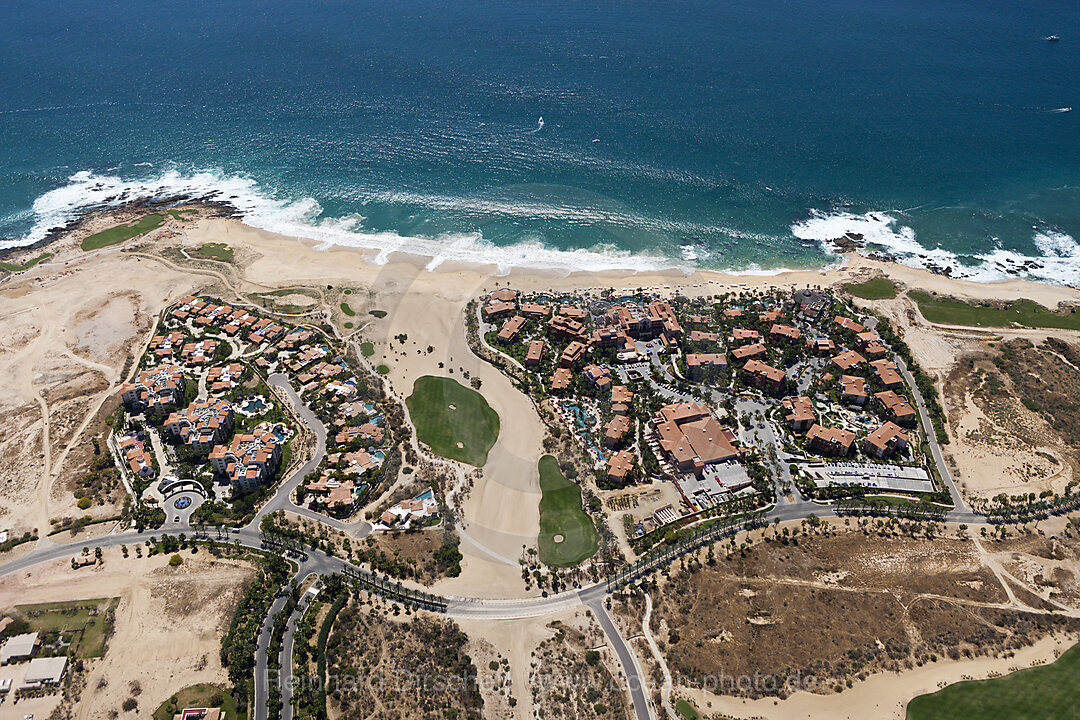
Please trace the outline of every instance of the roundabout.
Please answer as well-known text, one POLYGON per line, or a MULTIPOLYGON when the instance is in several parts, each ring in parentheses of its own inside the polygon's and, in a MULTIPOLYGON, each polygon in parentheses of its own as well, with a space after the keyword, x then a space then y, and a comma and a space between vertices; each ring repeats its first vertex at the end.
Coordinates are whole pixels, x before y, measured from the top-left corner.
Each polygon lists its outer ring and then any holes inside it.
POLYGON ((188 525, 194 511, 205 502, 206 498, 203 494, 190 489, 186 489, 170 494, 163 503, 163 507, 166 511, 166 526, 188 525))

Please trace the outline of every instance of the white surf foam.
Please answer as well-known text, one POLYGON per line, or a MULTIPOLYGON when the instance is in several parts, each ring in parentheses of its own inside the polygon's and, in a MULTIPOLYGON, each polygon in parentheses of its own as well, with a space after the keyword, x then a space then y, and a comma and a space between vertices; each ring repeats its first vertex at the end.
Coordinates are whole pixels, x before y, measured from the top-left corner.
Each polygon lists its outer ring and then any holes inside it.
POLYGON ((940 248, 927 248, 919 243, 912 228, 900 224, 895 216, 886 212, 872 212, 860 215, 841 211, 829 213, 815 210, 808 219, 792 225, 792 232, 797 238, 819 242, 824 252, 835 253, 832 242, 850 233, 863 236, 859 242, 867 245, 860 252, 881 251, 910 267, 926 269, 947 269, 952 277, 981 281, 993 281, 1016 277, 1023 277, 1043 282, 1076 286, 1080 285, 1080 245, 1069 234, 1053 231, 1036 231, 1033 240, 1041 255, 1028 255, 998 246, 989 252, 973 255, 974 264, 966 263, 953 252, 940 248))
MULTIPOLYGON (((133 201, 177 196, 202 198, 231 204, 247 224, 273 232, 315 240, 324 246, 341 245, 373 250, 375 262, 386 263, 395 251, 430 258, 427 266, 433 269, 448 262, 496 266, 503 274, 515 267, 556 270, 561 272, 621 270, 637 271, 678 270, 686 272, 713 254, 708 248, 690 244, 679 245, 680 259, 656 253, 634 253, 608 244, 577 250, 557 250, 536 239, 500 248, 477 232, 416 236, 364 231, 362 214, 323 219, 321 205, 312 198, 284 202, 265 193, 249 178, 209 171, 186 173, 169 170, 153 177, 134 181, 83 171, 70 176, 68 184, 41 195, 32 205, 33 227, 21 238, 0 242, 0 248, 30 245, 46 238, 52 229, 65 225, 87 211, 133 201)), ((881 250, 914 267, 948 268, 953 276, 981 280, 995 280, 1019 275, 1050 283, 1080 285, 1080 246, 1072 236, 1051 230, 1037 231, 1032 239, 1041 254, 1033 256, 998 248, 975 258, 977 265, 966 264, 948 250, 923 248, 912 231, 888 213, 815 212, 790 228, 797 239, 817 242, 826 253, 834 253, 828 241, 855 232, 873 249, 881 250)), ((585 206, 542 199, 506 199, 389 193, 364 197, 363 201, 414 204, 425 208, 516 219, 528 218, 582 225, 601 224, 678 235, 705 236, 722 233, 761 245, 780 242, 781 238, 642 215, 624 207, 585 206)), ((747 274, 774 274, 786 271, 783 267, 763 270, 753 264, 726 271, 747 274)))
MULTIPOLYGON (((495 266, 504 273, 515 267, 560 270, 564 272, 618 270, 647 271, 678 269, 688 272, 690 268, 660 254, 634 253, 606 245, 569 251, 550 248, 537 240, 504 247, 496 246, 477 233, 443 234, 427 237, 409 237, 390 232, 367 232, 362 229, 364 217, 356 214, 338 218, 321 218, 322 206, 310 197, 288 203, 263 194, 253 180, 210 171, 185 174, 172 169, 156 177, 135 181, 84 171, 72 175, 66 185, 41 195, 33 204, 34 226, 21 238, 0 243, 0 247, 25 246, 44 240, 52 229, 66 225, 87 211, 139 200, 160 199, 175 196, 196 197, 231 204, 247 224, 276 233, 315 240, 326 245, 342 245, 377 251, 374 262, 385 263, 395 251, 431 258, 428 267, 434 268, 448 261, 495 266)), ((570 218, 568 207, 552 214, 570 218)), ((461 206, 455 201, 447 200, 442 207, 461 206)), ((496 209, 482 202, 475 209, 496 209)), ((515 210, 509 206, 500 208, 508 214, 515 210)))
POLYGON ((1080 244, 1071 236, 1065 233, 1047 230, 1034 232, 1033 240, 1041 255, 1026 255, 1013 251, 997 248, 990 253, 978 256, 982 264, 980 271, 974 275, 973 279, 984 280, 1019 275, 1050 283, 1080 286, 1080 244))

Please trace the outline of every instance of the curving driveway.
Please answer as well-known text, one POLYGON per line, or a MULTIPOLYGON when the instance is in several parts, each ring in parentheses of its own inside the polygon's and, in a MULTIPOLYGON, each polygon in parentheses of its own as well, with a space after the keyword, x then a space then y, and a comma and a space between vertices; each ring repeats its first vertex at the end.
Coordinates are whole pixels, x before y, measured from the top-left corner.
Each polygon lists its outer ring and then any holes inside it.
POLYGON ((292 406, 293 411, 305 424, 317 440, 313 457, 279 485, 278 490, 256 514, 249 526, 257 530, 263 517, 278 510, 284 510, 325 524, 348 534, 355 538, 366 538, 373 530, 372 524, 366 521, 347 523, 297 505, 292 500, 293 492, 308 474, 318 468, 326 453, 326 444, 327 432, 326 427, 302 400, 289 381, 288 377, 281 373, 275 373, 268 376, 267 383, 283 391, 292 406))

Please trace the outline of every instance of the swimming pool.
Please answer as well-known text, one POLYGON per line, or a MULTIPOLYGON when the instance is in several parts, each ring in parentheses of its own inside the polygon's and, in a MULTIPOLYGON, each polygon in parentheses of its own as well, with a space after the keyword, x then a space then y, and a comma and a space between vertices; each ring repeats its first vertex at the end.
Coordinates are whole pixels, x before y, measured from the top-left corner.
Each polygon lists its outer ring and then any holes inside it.
POLYGON ((256 396, 243 401, 238 408, 241 413, 248 415, 256 415, 265 412, 268 408, 268 404, 262 396, 256 396))

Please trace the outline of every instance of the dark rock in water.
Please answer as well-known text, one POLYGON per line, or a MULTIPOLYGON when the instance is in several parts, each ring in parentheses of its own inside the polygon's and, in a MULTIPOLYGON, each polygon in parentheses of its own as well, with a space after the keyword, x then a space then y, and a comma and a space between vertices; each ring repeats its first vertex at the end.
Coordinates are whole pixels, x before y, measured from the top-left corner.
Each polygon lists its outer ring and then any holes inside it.
POLYGON ((952 278, 953 268, 949 266, 940 266, 929 262, 925 267, 925 269, 932 273, 941 275, 952 278))
POLYGON ((863 236, 856 233, 847 233, 839 238, 833 238, 827 242, 831 243, 836 251, 845 253, 854 252, 864 247, 863 236))

